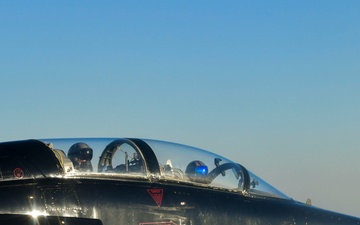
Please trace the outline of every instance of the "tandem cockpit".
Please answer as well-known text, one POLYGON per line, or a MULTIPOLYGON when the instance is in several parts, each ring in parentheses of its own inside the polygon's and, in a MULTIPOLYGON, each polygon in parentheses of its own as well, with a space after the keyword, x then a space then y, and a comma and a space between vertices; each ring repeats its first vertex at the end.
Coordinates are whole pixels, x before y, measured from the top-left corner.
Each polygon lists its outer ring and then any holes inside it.
MULTIPOLYGON (((128 138, 87 138, 83 139, 50 139, 32 140, 32 147, 31 151, 41 151, 37 149, 41 149, 52 153, 53 163, 57 169, 51 170, 47 170, 43 165, 35 165, 45 177, 63 177, 69 179, 76 179, 80 178, 89 179, 135 179, 152 182, 169 182, 174 184, 195 186, 220 190, 238 193, 244 195, 290 199, 288 197, 249 171, 241 165, 216 154, 197 148, 169 142, 148 139, 128 138), (44 146, 37 148, 36 144, 44 146)), ((39 160, 34 157, 32 164, 40 164, 43 160, 39 160)), ((29 155, 28 159, 31 160, 30 154, 22 148, 21 152, 29 155)), ((47 166, 51 164, 50 159, 46 161, 47 166)), ((42 154, 37 152, 33 154, 42 154)))

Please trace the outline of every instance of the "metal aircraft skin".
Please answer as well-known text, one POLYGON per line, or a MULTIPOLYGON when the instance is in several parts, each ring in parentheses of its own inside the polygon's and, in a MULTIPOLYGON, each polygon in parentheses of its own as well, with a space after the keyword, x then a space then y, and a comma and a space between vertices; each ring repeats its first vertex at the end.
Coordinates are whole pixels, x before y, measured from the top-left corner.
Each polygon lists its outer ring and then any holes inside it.
POLYGON ((262 225, 360 225, 360 218, 329 211, 295 201, 268 184, 241 165, 214 153, 184 145, 155 140, 132 138, 87 138, 85 139, 49 139, 16 141, 0 143, 0 225, 18 224, 35 225, 146 225, 262 225))

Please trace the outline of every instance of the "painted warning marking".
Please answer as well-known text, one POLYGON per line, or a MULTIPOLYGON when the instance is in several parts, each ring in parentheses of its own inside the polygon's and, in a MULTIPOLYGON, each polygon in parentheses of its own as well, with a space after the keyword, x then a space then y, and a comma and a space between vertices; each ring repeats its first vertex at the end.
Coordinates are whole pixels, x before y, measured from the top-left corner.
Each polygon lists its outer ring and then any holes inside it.
POLYGON ((15 177, 16 178, 20 179, 24 177, 24 171, 20 168, 15 168, 13 172, 13 173, 15 177))
POLYGON ((162 203, 163 195, 163 189, 147 189, 148 192, 151 196, 157 205, 160 207, 162 203))

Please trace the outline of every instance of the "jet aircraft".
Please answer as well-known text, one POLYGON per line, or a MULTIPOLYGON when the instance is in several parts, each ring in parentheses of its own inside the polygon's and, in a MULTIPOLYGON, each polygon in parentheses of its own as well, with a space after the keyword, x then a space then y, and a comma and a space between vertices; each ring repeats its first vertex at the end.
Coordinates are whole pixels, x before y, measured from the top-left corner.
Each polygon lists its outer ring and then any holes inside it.
POLYGON ((329 211, 296 201, 276 189, 240 164, 221 156, 195 147, 163 141, 134 138, 74 138, 72 139, 48 139, 12 141, 0 143, 0 224, 51 225, 164 225, 225 225, 360 225, 360 218, 329 211))

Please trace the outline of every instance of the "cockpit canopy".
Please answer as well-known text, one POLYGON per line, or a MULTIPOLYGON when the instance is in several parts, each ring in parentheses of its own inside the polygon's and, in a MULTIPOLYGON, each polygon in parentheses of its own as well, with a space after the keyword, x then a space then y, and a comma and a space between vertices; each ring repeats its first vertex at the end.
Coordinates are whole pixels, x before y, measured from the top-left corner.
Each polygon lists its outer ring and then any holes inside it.
MULTIPOLYGON (((41 139, 37 144, 32 140, 31 147, 28 151, 23 147, 16 150, 18 154, 28 155, 27 159, 33 162, 18 163, 18 165, 25 165, 42 164, 35 156, 31 159, 30 155, 47 155, 48 160, 45 164, 50 165, 53 159, 53 169, 46 170, 44 165, 34 166, 40 170, 38 174, 42 174, 47 178, 53 177, 107 179, 139 179, 152 181, 176 183, 180 185, 191 185, 240 193, 239 194, 289 199, 288 197, 268 184, 239 164, 213 153, 201 149, 179 144, 156 140, 127 138, 89 138, 85 139, 41 139)), ((40 175, 31 175, 15 176, 15 169, 13 175, 1 175, 0 180, 22 179, 31 177, 37 179, 40 175)), ((0 144, 0 154, 8 154, 11 143, 0 144)), ((21 166, 16 166, 18 170, 25 174, 31 169, 22 170, 21 166)), ((24 144, 20 146, 28 146, 24 144)))

